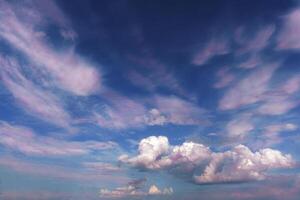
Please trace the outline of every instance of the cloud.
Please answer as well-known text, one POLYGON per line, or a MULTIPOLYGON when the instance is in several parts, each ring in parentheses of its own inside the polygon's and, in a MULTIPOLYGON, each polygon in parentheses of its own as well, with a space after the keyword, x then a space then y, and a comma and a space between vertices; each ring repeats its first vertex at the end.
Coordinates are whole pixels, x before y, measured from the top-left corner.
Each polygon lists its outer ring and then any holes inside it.
POLYGON ((19 64, 15 59, 9 58, 5 58, 0 56, 0 63, 2 67, 0 71, 0 76, 3 82, 6 87, 17 100, 21 107, 29 113, 48 122, 64 127, 68 128, 71 118, 68 113, 64 109, 62 104, 56 96, 51 93, 44 90, 36 85, 30 80, 25 77, 20 70, 21 66, 19 64))
POLYGON ((299 104, 296 102, 285 99, 273 99, 275 100, 270 100, 265 103, 258 108, 258 112, 261 114, 268 115, 281 115, 286 113, 297 106, 299 104))
POLYGON ((88 154, 94 151, 98 151, 107 149, 111 149, 117 146, 114 142, 82 141, 65 141, 61 139, 56 139, 45 136, 40 136, 35 133, 30 129, 22 126, 17 126, 4 122, 0 122, 0 145, 12 150, 23 153, 27 155, 36 156, 53 156, 51 157, 60 156, 75 156, 88 154))
POLYGON ((300 26, 299 22, 300 18, 300 9, 295 9, 297 10, 294 10, 285 16, 284 15, 283 22, 283 26, 280 31, 277 37, 277 49, 282 50, 295 49, 299 49, 300 47, 300 26))
POLYGON ((278 66, 277 64, 273 64, 257 70, 253 72, 248 76, 240 81, 226 92, 219 102, 219 108, 222 110, 230 110, 239 108, 243 106, 259 102, 263 100, 265 94, 268 90, 268 85, 271 78, 274 72, 278 66))
POLYGON ((156 185, 151 185, 148 190, 149 191, 143 190, 143 189, 147 180, 148 179, 142 178, 142 179, 138 179, 134 180, 128 182, 126 186, 118 187, 114 189, 110 190, 106 188, 101 188, 100 191, 100 197, 105 198, 123 198, 147 196, 167 195, 169 195, 173 194, 173 187, 165 188, 163 190, 159 189, 156 185))
POLYGON ((280 115, 284 114, 288 112, 292 109, 298 106, 299 104, 293 97, 294 94, 299 91, 300 87, 300 79, 298 74, 290 78, 286 81, 278 86, 275 90, 271 90, 267 92, 264 96, 264 102, 257 108, 257 112, 260 114, 267 115, 280 115))
POLYGON ((242 116, 242 117, 235 119, 232 120, 227 124, 226 129, 229 137, 241 138, 245 137, 248 133, 254 129, 254 125, 252 123, 250 117, 252 116, 242 116))
POLYGON ((206 111, 193 103, 175 96, 155 96, 148 102, 140 101, 123 96, 112 91, 108 91, 104 96, 108 103, 104 108, 101 113, 99 112, 95 113, 95 117, 98 124, 102 127, 111 129, 115 129, 138 128, 146 126, 152 126, 156 125, 159 126, 167 124, 182 125, 196 125, 203 124, 209 120, 203 118, 206 116, 206 111))
MULTIPOLYGON (((74 167, 53 164, 48 162, 47 164, 40 161, 36 162, 33 160, 22 160, 9 156, 2 156, 0 159, 0 166, 5 167, 11 170, 24 174, 35 175, 42 177, 50 177, 54 178, 71 180, 82 181, 104 181, 107 183, 116 183, 123 184, 128 181, 127 177, 124 177, 118 174, 116 177, 114 174, 104 174, 87 171, 84 167, 79 169, 73 166, 74 167)), ((15 177, 18 177, 17 173, 15 177)))
POLYGON ((272 135, 277 134, 283 131, 294 131, 298 129, 298 126, 294 124, 290 123, 286 123, 284 124, 275 124, 267 126, 263 129, 265 129, 264 134, 268 135, 272 135))
POLYGON ((98 172, 116 172, 121 171, 121 168, 112 164, 108 163, 100 162, 83 162, 82 165, 87 169, 98 172))
POLYGON ((240 45, 240 49, 238 49, 238 53, 242 53, 257 52, 263 50, 269 43, 269 41, 275 30, 275 26, 273 25, 268 25, 258 29, 258 30, 255 34, 250 37, 246 37, 247 30, 246 32, 245 28, 239 28, 236 32, 236 40, 239 45, 240 45))
POLYGON ((191 142, 185 142, 181 145, 172 146, 168 143, 168 139, 163 136, 151 136, 142 140, 139 145, 139 151, 138 155, 130 158, 126 155, 123 155, 118 159, 122 162, 134 167, 152 170, 171 169, 177 169, 188 174, 192 174, 196 183, 213 183, 228 182, 261 180, 265 179, 267 171, 271 169, 284 168, 289 168, 293 167, 295 163, 291 156, 287 154, 282 154, 280 151, 266 148, 253 153, 249 148, 243 145, 238 145, 231 150, 223 152, 213 152, 207 147, 202 144, 191 142), (199 175, 199 171, 202 167, 204 170, 199 175))
POLYGON ((6 41, 16 49, 25 55, 30 63, 29 67, 33 70, 41 68, 48 74, 52 81, 51 82, 57 87, 65 90, 77 95, 85 96, 94 93, 99 89, 101 77, 95 67, 90 64, 74 52, 72 48, 65 50, 60 50, 56 49, 46 41, 45 33, 41 31, 36 31, 42 27, 47 25, 46 20, 41 20, 46 16, 29 6, 25 4, 23 9, 28 9, 27 13, 17 12, 19 8, 18 5, 5 3, 4 1, 1 1, 0 26, 0 37, 6 41), (33 18, 28 18, 27 14, 29 11, 35 14, 33 18))
POLYGON ((182 125, 195 125, 202 124, 206 121, 204 119, 206 112, 207 111, 193 103, 177 97, 175 96, 156 96, 154 99, 155 104, 152 106, 156 109, 166 118, 165 124, 166 123, 182 125))
POLYGON ((272 124, 267 126, 263 128, 262 134, 259 139, 263 144, 264 145, 268 145, 268 146, 283 142, 283 138, 280 133, 284 132, 284 133, 288 132, 292 132, 298 129, 298 126, 294 124, 290 123, 282 123, 280 124, 272 124))
POLYGON ((151 185, 148 191, 143 191, 131 185, 130 185, 123 187, 119 187, 112 190, 106 189, 100 189, 100 197, 105 198, 123 198, 128 197, 126 198, 133 197, 145 196, 162 195, 169 195, 173 194, 173 190, 170 186, 170 188, 164 188, 163 190, 159 189, 156 185, 151 185))
POLYGON ((293 166, 294 162, 290 155, 284 155, 279 151, 271 149, 262 149, 256 152, 252 152, 249 148, 243 145, 238 145, 231 150, 221 153, 214 153, 209 163, 204 170, 204 172, 199 176, 194 176, 195 182, 198 183, 211 183, 230 182, 247 181, 260 180, 264 180, 266 176, 265 172, 270 169, 283 168, 289 168, 293 166))
POLYGON ((223 67, 225 68, 220 69, 217 73, 216 75, 218 80, 214 85, 213 87, 218 89, 223 88, 229 85, 235 78, 235 76, 233 74, 229 72, 229 68, 223 67))
POLYGON ((211 41, 207 43, 205 47, 195 54, 193 59, 192 62, 195 65, 203 65, 213 57, 219 55, 223 55, 229 53, 229 46, 228 41, 227 41, 223 39, 212 39, 211 41))
POLYGON ((261 65, 263 65, 262 59, 260 55, 258 53, 254 53, 250 55, 249 56, 249 57, 238 65, 239 68, 247 69, 251 69, 261 65))

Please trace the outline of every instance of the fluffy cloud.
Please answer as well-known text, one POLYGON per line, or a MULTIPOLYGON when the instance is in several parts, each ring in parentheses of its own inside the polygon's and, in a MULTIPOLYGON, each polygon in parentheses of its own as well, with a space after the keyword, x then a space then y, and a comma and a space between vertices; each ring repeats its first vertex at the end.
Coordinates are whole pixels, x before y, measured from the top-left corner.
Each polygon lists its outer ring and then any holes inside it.
POLYGON ((33 132, 32 130, 22 126, 16 126, 9 124, 5 122, 0 122, 0 145, 12 150, 15 151, 21 152, 28 155, 45 156, 69 156, 84 155, 89 153, 93 151, 97 151, 107 149, 112 149, 118 145, 113 142, 81 141, 65 141, 61 139, 56 139, 45 136, 40 136, 33 132))
POLYGON ((116 188, 112 190, 111 190, 104 188, 100 189, 100 197, 105 198, 118 198, 146 196, 161 195, 169 195, 173 194, 173 188, 164 188, 163 190, 159 189, 156 185, 151 185, 148 190, 148 191, 143 190, 140 188, 144 187, 145 179, 138 179, 140 180, 135 180, 130 182, 125 186, 116 188))
POLYGON ((113 190, 105 189, 101 189, 100 192, 100 197, 105 198, 115 198, 134 197, 140 196, 157 195, 170 195, 173 193, 173 189, 171 188, 165 188, 162 190, 158 189, 157 186, 153 185, 150 187, 148 192, 142 191, 137 190, 136 188, 130 185, 129 186, 123 187, 119 187, 113 190))
POLYGON ((47 25, 46 17, 41 13, 33 9, 31 4, 22 3, 23 8, 21 10, 20 5, 11 4, 1 1, 0 4, 2 9, 0 13, 0 37, 6 41, 16 49, 23 53, 28 59, 31 64, 30 69, 35 70, 42 68, 45 74, 48 74, 55 86, 68 91, 76 95, 88 95, 98 90, 100 82, 100 74, 94 67, 74 52, 73 49, 59 51, 48 44, 44 36, 46 33, 39 31, 38 33, 39 28, 47 25), (27 12, 16 12, 18 11, 27 9, 27 12), (29 12, 34 14, 28 15, 29 12))
POLYGON ((239 181, 262 180, 266 177, 266 173, 269 169, 284 168, 289 168, 293 166, 294 162, 291 156, 287 154, 283 154, 279 151, 271 149, 261 149, 257 152, 253 152, 247 147, 243 145, 239 145, 230 150, 223 152, 213 152, 207 147, 202 144, 191 142, 186 142, 178 146, 170 146, 167 138, 163 136, 151 136, 142 140, 139 145, 139 154, 136 156, 131 158, 126 155, 124 155, 119 158, 121 162, 128 164, 132 166, 146 169, 155 170, 175 168, 193 174, 196 183, 206 183, 229 182, 239 181), (198 176, 199 167, 204 169, 198 176))
POLYGON ((162 169, 170 167, 179 166, 186 169, 189 169, 203 161, 208 159, 211 153, 209 149, 203 145, 191 142, 186 142, 179 146, 170 146, 167 137, 163 136, 151 136, 140 141, 139 146, 139 152, 138 156, 130 158, 128 156, 124 155, 118 159, 123 162, 131 165, 136 167, 140 167, 148 169, 162 169))
POLYGON ((212 154, 211 160, 204 170, 204 172, 199 176, 194 176, 195 181, 198 183, 210 183, 243 181, 260 180, 265 179, 265 172, 270 169, 283 168, 287 168, 292 167, 294 163, 290 155, 284 155, 279 151, 271 149, 262 149, 256 152, 252 152, 249 148, 243 145, 238 145, 231 150, 221 153, 216 153, 212 154))

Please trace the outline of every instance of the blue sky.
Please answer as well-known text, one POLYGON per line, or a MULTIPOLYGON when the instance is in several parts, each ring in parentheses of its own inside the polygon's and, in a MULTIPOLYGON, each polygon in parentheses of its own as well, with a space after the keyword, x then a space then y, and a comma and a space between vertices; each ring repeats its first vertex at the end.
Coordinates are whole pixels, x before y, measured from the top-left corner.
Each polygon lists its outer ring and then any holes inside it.
POLYGON ((280 199, 297 200, 300 195, 299 159, 300 147, 299 123, 300 99, 300 6, 297 1, 282 0, 200 1, 69 1, 34 0, 26 1, 16 0, 10 1, 0 0, 0 197, 4 199, 52 200, 71 199, 184 199, 189 200, 280 199))

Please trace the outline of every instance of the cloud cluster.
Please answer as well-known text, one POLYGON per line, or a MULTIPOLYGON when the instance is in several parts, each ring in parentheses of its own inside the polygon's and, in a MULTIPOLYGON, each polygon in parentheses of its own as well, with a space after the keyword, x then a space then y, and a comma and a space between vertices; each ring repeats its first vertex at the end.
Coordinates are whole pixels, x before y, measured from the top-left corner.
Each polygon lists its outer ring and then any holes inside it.
POLYGON ((150 186, 148 191, 143 191, 136 187, 132 185, 127 185, 129 186, 119 187, 112 190, 106 189, 100 189, 100 197, 105 198, 116 198, 135 197, 144 196, 163 195, 169 195, 173 194, 173 190, 170 186, 170 188, 159 189, 156 185, 152 185, 150 186))
POLYGON ((291 156, 292 155, 284 154, 279 151, 268 148, 253 152, 247 147, 243 145, 238 145, 232 149, 224 152, 214 152, 202 144, 191 142, 185 142, 181 145, 171 146, 168 141, 168 138, 163 136, 151 136, 140 141, 139 146, 139 152, 137 156, 131 157, 124 155, 118 159, 122 162, 128 164, 134 167, 142 168, 152 170, 171 169, 175 168, 192 174, 196 183, 207 183, 230 182, 241 181, 262 180, 266 177, 266 173, 269 169, 286 168, 293 167, 294 162, 291 156), (199 168, 203 168, 199 175, 199 168))
POLYGON ((105 150, 106 149, 111 149, 117 146, 117 144, 110 141, 106 142, 90 141, 66 141, 61 139, 57 139, 45 136, 41 136, 33 132, 32 130, 22 126, 17 126, 9 124, 5 122, 0 122, 0 144, 8 149, 9 149, 23 153, 27 155, 36 156, 73 156, 84 155, 89 153, 93 151, 105 150))

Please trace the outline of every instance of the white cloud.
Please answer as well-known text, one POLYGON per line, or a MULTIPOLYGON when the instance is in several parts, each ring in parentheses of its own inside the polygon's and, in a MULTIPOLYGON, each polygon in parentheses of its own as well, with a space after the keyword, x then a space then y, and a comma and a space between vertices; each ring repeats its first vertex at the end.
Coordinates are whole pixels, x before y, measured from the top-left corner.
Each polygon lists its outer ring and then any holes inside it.
POLYGON ((60 139, 56 139, 45 136, 40 136, 35 133, 30 129, 22 126, 17 126, 9 124, 5 122, 0 122, 0 145, 12 150, 23 153, 27 155, 44 156, 73 156, 84 155, 89 153, 93 151, 105 150, 106 149, 111 149, 117 146, 117 144, 111 141, 107 142, 89 141, 67 141, 60 139))
POLYGON ((58 178, 59 180, 63 179, 81 181, 88 181, 89 183, 92 181, 103 181, 107 183, 118 183, 122 184, 128 181, 127 177, 121 176, 122 175, 115 176, 112 173, 108 174, 95 173, 94 171, 90 172, 83 168, 78 169, 74 167, 59 165, 47 162, 48 163, 43 163, 42 161, 36 162, 33 160, 22 160, 7 156, 2 156, 0 159, 0 166, 7 168, 10 170, 24 174, 34 175, 42 177, 58 178))
POLYGON ((263 129, 265 129, 264 134, 271 136, 272 135, 276 135, 281 132, 285 131, 289 132, 287 131, 294 131, 298 129, 298 126, 294 124, 290 123, 287 123, 283 124, 275 124, 267 126, 263 129))
POLYGON ((289 168, 293 166, 294 162, 291 156, 282 154, 280 151, 275 150, 266 148, 267 149, 262 149, 256 152, 252 152, 249 148, 243 145, 238 145, 231 150, 221 153, 214 153, 209 163, 204 170, 204 172, 199 176, 194 176, 195 181, 198 183, 208 183, 229 182, 242 181, 261 180, 265 179, 265 172, 270 169, 283 168, 289 168))
POLYGON ((110 105, 105 106, 102 112, 95 113, 96 120, 101 127, 112 129, 116 129, 137 128, 145 126, 163 125, 167 124, 182 125, 197 125, 202 124, 208 120, 204 118, 206 111, 195 104, 175 96, 156 96, 148 102, 138 101, 118 94, 112 91, 110 91, 106 93, 105 92, 104 96, 110 105))
POLYGON ((238 50, 238 53, 242 53, 257 52, 263 50, 269 43, 269 41, 275 30, 275 26, 273 25, 269 25, 261 28, 251 37, 245 37, 245 33, 247 33, 247 31, 243 28, 239 28, 236 33, 236 39, 237 43, 242 47, 238 50))
POLYGON ((300 47, 300 22, 299 24, 300 18, 300 9, 296 9, 291 12, 283 18, 283 26, 278 35, 277 40, 277 47, 279 50, 294 49, 299 49, 300 47))
POLYGON ((58 98, 53 94, 42 89, 35 84, 24 76, 21 71, 21 67, 18 62, 14 59, 10 58, 5 58, 0 56, 0 62, 1 66, 0 75, 2 81, 7 88, 16 99, 20 106, 29 113, 46 121, 60 126, 68 128, 71 120, 71 118, 68 113, 64 109, 62 104, 58 98))
POLYGON ((258 108, 258 112, 261 114, 268 115, 281 115, 286 113, 297 106, 299 104, 295 102, 290 100, 284 99, 273 99, 275 100, 270 100, 263 104, 258 108))
POLYGON ((227 41, 223 39, 212 39, 211 41, 207 43, 205 47, 195 54, 193 59, 192 62, 195 65, 202 65, 206 63, 210 59, 215 56, 219 55, 223 55, 228 53, 229 51, 229 45, 227 41))
POLYGON ((18 5, 6 3, 2 0, 0 3, 1 7, 0 18, 0 37, 6 41, 19 51, 26 55, 31 64, 30 67, 34 70, 41 68, 47 72, 55 85, 55 86, 68 91, 76 95, 88 95, 97 91, 100 84, 100 75, 96 68, 94 67, 74 52, 72 48, 67 50, 60 50, 54 49, 51 45, 46 42, 45 33, 37 32, 36 29, 46 25, 45 22, 43 14, 36 11, 26 4, 22 4, 23 7, 29 11, 24 13, 20 12, 16 13, 19 8, 18 5), (29 19, 27 13, 34 12, 36 17, 30 18, 29 19))
POLYGON ((105 198, 119 198, 144 196, 163 195, 169 195, 173 194, 173 190, 170 186, 170 188, 164 188, 163 190, 159 189, 156 185, 152 185, 150 186, 148 191, 145 191, 141 190, 133 185, 129 184, 129 185, 123 187, 119 187, 112 190, 111 190, 104 188, 100 189, 100 197, 105 198))
POLYGON ((268 90, 268 84, 274 72, 278 66, 277 64, 272 64, 274 65, 267 66, 259 69, 253 72, 248 76, 237 83, 236 85, 229 89, 221 99, 219 103, 219 108, 222 110, 230 110, 239 108, 243 106, 259 102, 263 100, 265 94, 268 90))
POLYGON ((231 73, 229 72, 229 68, 225 68, 227 67, 220 69, 217 73, 216 75, 218 79, 219 80, 215 83, 213 87, 218 89, 223 88, 229 85, 235 78, 235 76, 231 73))
POLYGON ((242 117, 232 120, 228 123, 226 127, 228 135, 228 136, 233 137, 238 137, 242 138, 248 134, 248 133, 254 129, 254 127, 251 121, 250 116, 242 116, 242 117))
POLYGON ((239 145, 230 150, 223 152, 213 152, 207 147, 202 144, 191 142, 186 142, 181 145, 175 146, 169 145, 167 137, 162 136, 151 136, 140 141, 139 154, 136 156, 131 158, 126 155, 119 157, 120 161, 135 167, 153 170, 157 170, 174 168, 179 169, 181 173, 185 172, 194 174, 195 183, 204 183, 227 182, 238 181, 261 180, 265 178, 266 174, 269 169, 284 168, 289 168, 293 166, 294 162, 291 155, 283 154, 279 151, 271 149, 261 149, 257 152, 253 152, 247 147, 243 145, 239 145), (204 169, 200 174, 198 173, 199 167, 204 169))

